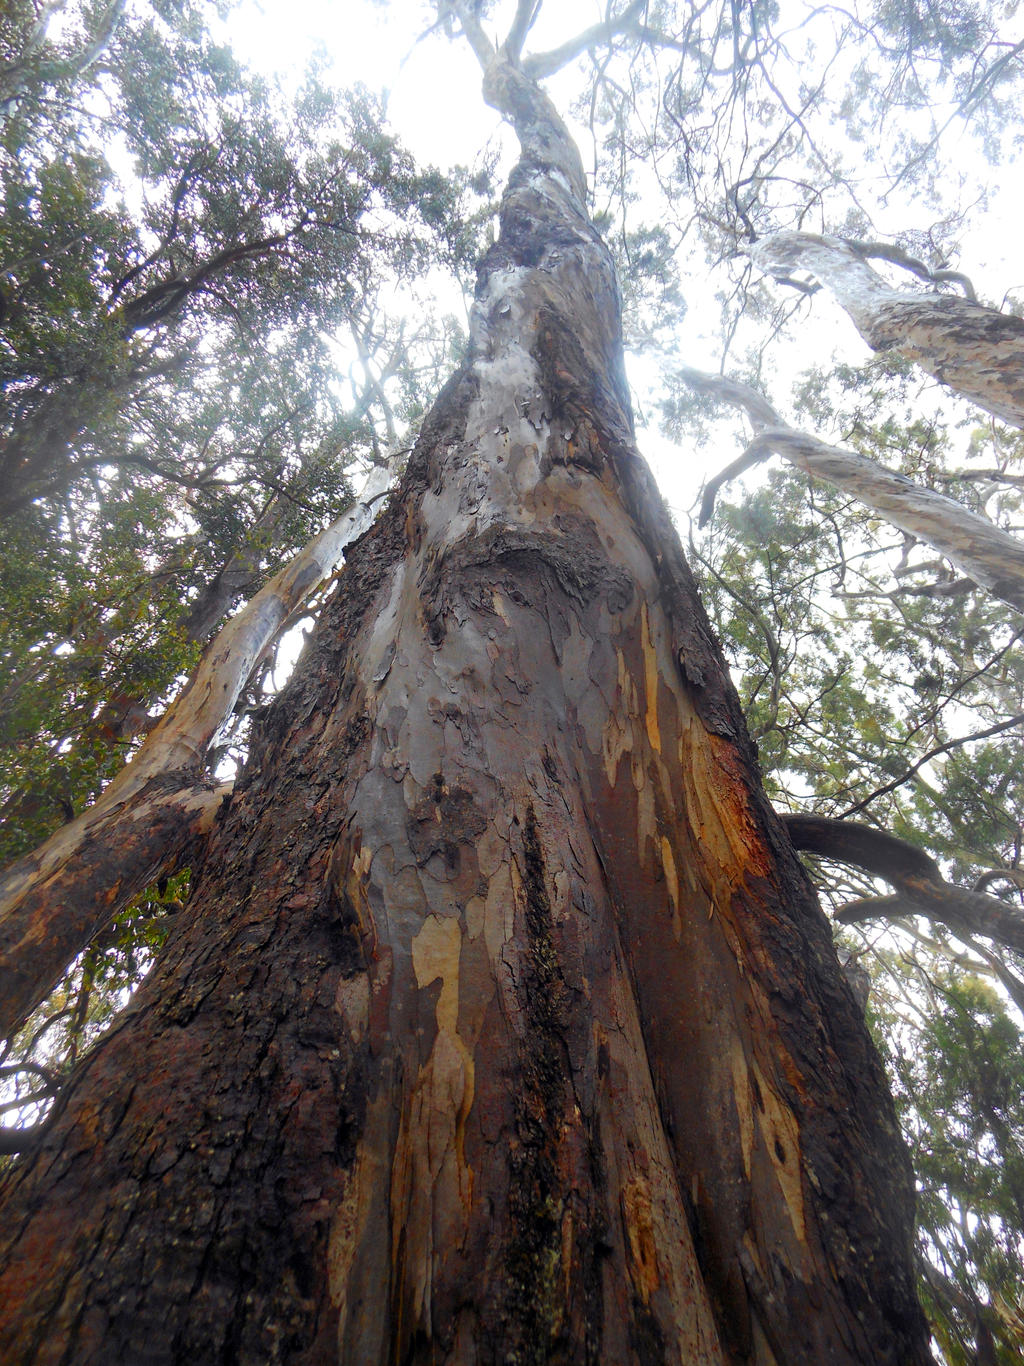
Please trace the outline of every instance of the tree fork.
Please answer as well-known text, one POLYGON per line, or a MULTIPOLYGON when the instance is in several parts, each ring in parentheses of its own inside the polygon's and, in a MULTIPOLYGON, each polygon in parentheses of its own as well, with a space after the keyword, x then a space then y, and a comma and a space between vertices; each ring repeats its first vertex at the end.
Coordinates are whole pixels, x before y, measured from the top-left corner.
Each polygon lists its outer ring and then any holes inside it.
POLYGON ((667 517, 633 449, 613 266, 583 207, 580 161, 548 99, 500 56, 488 61, 486 91, 515 126, 524 150, 503 202, 500 238, 480 267, 470 355, 429 416, 398 495, 352 555, 299 670, 266 718, 176 933, 125 1015, 79 1070, 53 1125, 7 1184, 0 1263, 0 1342, 10 1363, 163 1362, 665 1362, 796 1366, 928 1362, 927 1333, 913 1290, 910 1174, 878 1061, 838 968, 825 919, 761 790, 738 704, 667 517))

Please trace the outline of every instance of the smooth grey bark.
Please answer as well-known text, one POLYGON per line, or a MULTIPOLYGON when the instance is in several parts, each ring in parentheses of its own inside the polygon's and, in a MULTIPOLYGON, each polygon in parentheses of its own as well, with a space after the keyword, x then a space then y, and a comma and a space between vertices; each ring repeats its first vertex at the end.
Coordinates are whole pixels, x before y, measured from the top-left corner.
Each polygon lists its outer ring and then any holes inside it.
POLYGON ((1019 612, 1024 612, 1024 545, 1012 535, 952 499, 924 487, 858 453, 838 448, 784 424, 769 403, 749 386, 727 378, 685 368, 677 373, 692 387, 746 410, 757 432, 741 457, 706 486, 701 525, 707 520, 714 494, 723 483, 771 454, 777 454, 808 475, 829 482, 901 530, 936 549, 973 580, 1019 612))

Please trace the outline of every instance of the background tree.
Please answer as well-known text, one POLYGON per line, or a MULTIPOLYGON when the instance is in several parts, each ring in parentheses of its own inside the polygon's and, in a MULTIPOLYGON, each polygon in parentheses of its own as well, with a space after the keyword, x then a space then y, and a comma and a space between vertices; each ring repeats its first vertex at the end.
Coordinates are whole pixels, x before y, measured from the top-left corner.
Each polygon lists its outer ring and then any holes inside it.
MULTIPOLYGON (((105 47, 86 68, 48 50, 37 25, 8 66, 40 75, 20 92, 5 125, 2 364, 5 403, 0 483, 7 529, 3 579, 2 781, 9 816, 0 852, 6 862, 81 810, 123 763, 127 751, 231 607, 260 587, 268 568, 296 551, 351 500, 350 478, 399 444, 383 383, 448 359, 442 326, 398 327, 383 315, 381 282, 413 276, 438 255, 457 265, 464 247, 453 228, 459 188, 432 172, 421 175, 383 127, 380 107, 365 94, 342 94, 326 85, 314 67, 291 100, 249 75, 205 32, 200 9, 185 5, 164 16, 146 9, 107 23, 105 47), (380 340, 346 386, 338 376, 338 356, 375 331, 380 340)), ((6 15, 8 47, 31 26, 15 6, 6 15)), ((77 16, 92 33, 89 10, 77 16)))

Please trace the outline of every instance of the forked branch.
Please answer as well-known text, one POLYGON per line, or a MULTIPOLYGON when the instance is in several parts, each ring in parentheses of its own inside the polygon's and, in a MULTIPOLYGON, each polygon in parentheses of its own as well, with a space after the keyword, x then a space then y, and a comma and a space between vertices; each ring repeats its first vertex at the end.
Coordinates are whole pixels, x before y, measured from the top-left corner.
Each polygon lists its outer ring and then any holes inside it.
POLYGON ((1024 954, 1024 910, 996 897, 958 887, 944 879, 937 863, 924 852, 882 830, 852 822, 801 814, 788 814, 781 816, 796 849, 854 865, 886 881, 896 889, 895 895, 856 899, 840 909, 835 918, 844 923, 917 914, 943 924, 954 933, 982 936, 1024 954))

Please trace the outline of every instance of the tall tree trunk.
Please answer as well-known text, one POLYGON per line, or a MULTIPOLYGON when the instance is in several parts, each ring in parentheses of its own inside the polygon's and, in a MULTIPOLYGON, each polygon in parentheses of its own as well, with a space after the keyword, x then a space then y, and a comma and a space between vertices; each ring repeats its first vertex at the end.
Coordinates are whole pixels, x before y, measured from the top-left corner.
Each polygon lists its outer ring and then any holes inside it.
POLYGON ((760 788, 738 706, 662 504, 632 446, 613 265, 585 212, 580 159, 546 97, 500 56, 488 69, 487 96, 514 122, 524 149, 503 204, 501 237, 481 266, 470 356, 428 418, 398 497, 357 546, 305 659, 263 728, 176 934, 128 1011, 78 1072, 53 1126, 7 1184, 0 1328, 4 1362, 487 1363, 926 1363, 928 1337, 912 1290, 910 1175, 879 1066, 835 959, 825 921, 760 788))

